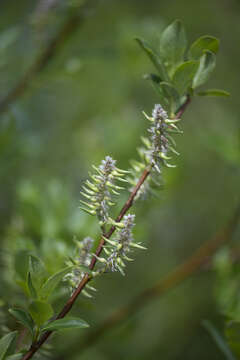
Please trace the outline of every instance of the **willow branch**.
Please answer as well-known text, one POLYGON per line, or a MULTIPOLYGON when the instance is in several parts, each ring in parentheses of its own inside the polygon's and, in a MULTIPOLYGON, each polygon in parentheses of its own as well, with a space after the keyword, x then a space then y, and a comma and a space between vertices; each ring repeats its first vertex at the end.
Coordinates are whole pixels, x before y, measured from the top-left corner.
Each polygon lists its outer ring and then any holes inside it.
POLYGON ((15 86, 0 102, 0 114, 2 114, 8 110, 9 106, 15 102, 26 92, 37 75, 47 66, 50 61, 65 44, 67 40, 76 30, 83 20, 83 14, 75 10, 73 14, 71 14, 63 26, 41 54, 37 57, 33 64, 29 67, 25 73, 15 86))
POLYGON ((176 117, 177 119, 182 117, 183 114, 190 103, 191 102, 191 98, 190 95, 187 95, 187 99, 186 100, 183 104, 178 110, 176 114, 176 117))
MULTIPOLYGON (((61 311, 57 316, 56 319, 64 318, 71 309, 81 292, 84 288, 91 278, 91 275, 85 274, 79 285, 72 295, 68 300, 61 311)), ((135 198, 139 190, 146 179, 150 173, 150 169, 146 168, 144 171, 137 184, 134 188, 125 204, 124 205, 115 221, 120 222, 123 217, 132 205, 135 198)), ((50 335, 51 335, 52 331, 46 331, 41 337, 37 343, 33 344, 27 353, 23 356, 22 360, 26 360, 31 359, 35 352, 43 345, 50 335)), ((99 256, 101 253, 106 240, 102 237, 96 250, 95 255, 99 256)), ((105 236, 105 238, 110 238, 116 229, 113 225, 105 236)), ((89 267, 90 270, 93 270, 97 259, 94 256, 89 267)))
POLYGON ((96 328, 88 333, 83 342, 77 346, 76 351, 79 355, 86 349, 97 342, 99 338, 100 338, 111 329, 117 325, 118 325, 136 313, 148 303, 152 301, 156 298, 162 296, 167 292, 174 288, 185 280, 194 275, 201 267, 205 265, 222 245, 230 241, 238 224, 240 216, 240 205, 236 210, 233 216, 223 230, 219 232, 212 238, 195 251, 191 257, 190 257, 183 263, 178 266, 153 286, 143 291, 139 294, 128 304, 119 308, 108 317, 96 328))
MULTIPOLYGON (((131 207, 137 194, 147 178, 150 175, 151 169, 150 167, 146 167, 133 190, 132 191, 128 199, 122 208, 120 212, 115 221, 120 222, 124 216, 131 207)), ((91 279, 91 275, 86 273, 78 286, 66 303, 63 307, 59 314, 57 315, 56 319, 60 319, 65 317, 69 312, 73 306, 78 297, 87 284, 91 279)), ((38 342, 33 344, 26 354, 23 356, 22 360, 30 360, 37 350, 42 346, 52 333, 52 331, 46 331, 40 338, 38 342)), ((114 232, 115 232, 116 228, 115 226, 112 226, 108 232, 100 239, 99 244, 95 253, 96 256, 99 256, 101 254, 103 247, 105 243, 104 237, 109 239, 114 232)), ((186 102, 182 107, 182 112, 181 108, 176 115, 176 119, 180 117, 179 112, 182 115, 185 110, 190 102, 188 98, 186 102)), ((93 256, 89 267, 90 271, 94 269, 97 259, 93 256)))

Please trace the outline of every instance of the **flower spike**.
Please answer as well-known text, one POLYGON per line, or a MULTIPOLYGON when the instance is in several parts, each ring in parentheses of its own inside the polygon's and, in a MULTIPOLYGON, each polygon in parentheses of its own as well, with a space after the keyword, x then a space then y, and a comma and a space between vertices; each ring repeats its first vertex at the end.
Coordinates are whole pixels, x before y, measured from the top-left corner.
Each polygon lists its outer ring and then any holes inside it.
MULTIPOLYGON (((66 265, 70 265, 74 264, 74 266, 71 272, 65 275, 64 280, 68 282, 70 287, 71 292, 73 293, 82 279, 84 275, 83 267, 88 267, 90 264, 92 256, 91 257, 91 252, 94 240, 89 237, 87 237, 80 241, 74 239, 74 241, 76 245, 75 256, 68 261, 66 265)), ((87 297, 92 297, 92 296, 88 294, 89 296, 87 297)))
POLYGON ((101 227, 110 222, 109 211, 109 207, 115 205, 114 201, 112 201, 112 194, 117 195, 120 193, 117 191, 124 189, 123 187, 116 185, 116 181, 127 182, 123 177, 127 172, 116 167, 116 161, 111 158, 110 156, 106 156, 104 160, 102 160, 101 164, 97 167, 93 165, 93 169, 95 170, 96 174, 89 174, 91 181, 87 180, 83 189, 81 193, 88 201, 79 200, 83 205, 82 209, 88 213, 92 215, 97 215, 101 227))
POLYGON ((173 153, 179 155, 175 148, 176 144, 174 139, 171 137, 170 133, 183 133, 175 124, 181 120, 179 119, 170 119, 167 113, 160 104, 156 104, 153 109, 151 117, 144 112, 143 113, 147 120, 151 121, 151 127, 148 129, 149 137, 141 137, 144 147, 138 149, 139 154, 142 161, 140 163, 135 161, 132 162, 132 177, 128 180, 134 186, 129 189, 132 191, 142 173, 143 168, 149 166, 151 170, 151 174, 145 182, 138 193, 137 197, 142 196, 151 189, 151 184, 155 182, 154 177, 161 175, 163 166, 170 167, 176 167, 166 162, 171 159, 168 153, 173 153))

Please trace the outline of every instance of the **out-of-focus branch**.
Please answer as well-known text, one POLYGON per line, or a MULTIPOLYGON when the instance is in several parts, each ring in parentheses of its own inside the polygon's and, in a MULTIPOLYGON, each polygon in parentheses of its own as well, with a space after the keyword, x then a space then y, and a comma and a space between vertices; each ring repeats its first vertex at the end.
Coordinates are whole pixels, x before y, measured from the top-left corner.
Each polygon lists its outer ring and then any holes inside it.
POLYGON ((64 24, 55 36, 34 62, 27 70, 24 75, 20 79, 15 86, 4 98, 0 100, 0 115, 7 111, 9 106, 17 101, 25 92, 29 87, 37 75, 47 66, 50 61, 59 51, 65 44, 67 40, 77 29, 82 23, 84 18, 83 13, 83 7, 79 10, 75 9, 68 18, 64 24))
POLYGON ((53 9, 57 7, 57 6, 60 1, 58 0, 39 0, 39 1, 34 12, 33 17, 36 19, 34 20, 38 19, 47 14, 53 9))
POLYGON ((178 266, 153 286, 143 291, 138 295, 128 304, 119 308, 108 317, 97 327, 88 333, 88 335, 84 338, 83 342, 78 344, 76 351, 79 355, 86 349, 98 341, 104 334, 117 325, 136 313, 149 302, 154 300, 154 299, 163 295, 168 291, 174 288, 188 278, 195 274, 202 266, 206 264, 223 244, 230 241, 238 224, 240 216, 240 206, 239 206, 226 226, 211 239, 194 252, 194 254, 183 263, 178 266))

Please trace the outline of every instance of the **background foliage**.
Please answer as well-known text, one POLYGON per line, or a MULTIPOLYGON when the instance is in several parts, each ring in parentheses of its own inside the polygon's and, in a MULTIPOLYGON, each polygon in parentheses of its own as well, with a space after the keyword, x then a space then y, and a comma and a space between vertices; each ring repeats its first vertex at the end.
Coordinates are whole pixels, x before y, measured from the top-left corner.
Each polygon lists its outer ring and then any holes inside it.
MULTIPOLYGON (((128 168, 128 159, 136 157, 135 152, 140 143, 139 137, 146 129, 146 122, 140 112, 144 109, 148 114, 158 98, 142 74, 148 73, 152 66, 133 39, 138 35, 157 47, 161 30, 177 17, 184 22, 190 42, 202 35, 209 34, 221 39, 217 67, 208 85, 209 88, 223 88, 231 92, 231 99, 196 98, 184 115, 182 126, 185 135, 178 137, 178 168, 167 171, 165 188, 158 197, 141 203, 135 208, 137 223, 134 237, 147 243, 148 251, 137 253, 135 262, 129 265, 128 275, 110 274, 98 280, 96 296, 90 301, 81 296, 72 313, 85 319, 92 327, 118 306, 125 303, 141 290, 155 282, 175 265, 182 261, 226 223, 239 201, 240 136, 238 98, 239 28, 240 5, 237 0, 205 1, 199 3, 191 1, 124 1, 96 0, 84 9, 84 21, 41 73, 33 79, 30 87, 20 99, 10 106, 0 119, 0 178, 1 286, 2 312, 24 300, 20 287, 15 285, 15 268, 21 276, 25 249, 29 249, 43 258, 50 275, 61 268, 74 245, 73 237, 95 236, 97 229, 93 220, 78 210, 80 187, 92 163, 97 164, 107 153, 117 158, 119 167, 128 168), (20 250, 19 261, 13 262, 13 255, 20 250)), ((225 289, 221 269, 217 283, 214 272, 200 273, 169 293, 163 298, 156 300, 85 352, 81 359, 158 359, 160 354, 165 359, 220 359, 224 357, 201 324, 202 319, 209 319, 221 329, 223 324, 221 293, 215 289, 221 279, 225 289)), ((0 92, 2 99, 19 80, 41 50, 57 31, 76 4, 66 6, 63 0, 47 14, 41 14, 35 3, 25 0, 20 2, 2 1, 0 7, 0 92)), ((87 330, 72 330, 53 337, 54 355, 69 359, 78 359, 78 345, 87 330)), ((67 296, 66 292, 56 295, 53 301, 59 310, 67 296)), ((15 321, 9 315, 4 323, 11 329, 15 329, 15 321)), ((232 245, 237 253, 238 230, 232 245)))

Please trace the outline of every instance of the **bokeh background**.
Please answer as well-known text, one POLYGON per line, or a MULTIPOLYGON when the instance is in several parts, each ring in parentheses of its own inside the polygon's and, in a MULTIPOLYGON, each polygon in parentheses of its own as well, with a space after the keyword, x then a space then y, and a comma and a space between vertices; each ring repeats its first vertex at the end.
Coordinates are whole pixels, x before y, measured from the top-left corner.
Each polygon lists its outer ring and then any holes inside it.
MULTIPOLYGON (((73 313, 88 321, 92 328, 106 318, 113 310, 126 303, 142 290, 156 282, 176 265, 183 261, 199 246, 224 226, 236 207, 240 198, 239 182, 240 178, 239 66, 240 4, 238 0, 167 1, 113 0, 86 1, 83 8, 79 1, 32 1, 28 0, 16 1, 2 0, 0 4, 0 98, 4 99, 59 31, 73 12, 81 14, 79 24, 40 71, 30 79, 29 86, 0 115, 0 202, 1 280, 0 295, 6 307, 22 301, 21 289, 14 285, 14 273, 11 256, 18 250, 34 250, 47 264, 50 273, 61 268, 74 247, 73 237, 80 239, 89 234, 97 239, 98 229, 94 219, 79 211, 80 187, 87 176, 92 164, 97 164, 108 154, 117 159, 119 167, 128 168, 130 159, 137 157, 136 149, 140 144, 140 136, 145 133, 148 125, 142 114, 142 109, 149 113, 158 99, 148 82, 142 77, 153 70, 152 66, 133 39, 139 35, 157 46, 162 29, 177 17, 183 21, 190 43, 203 34, 213 35, 221 39, 216 68, 207 88, 223 88, 231 93, 231 98, 195 98, 183 116, 182 127, 184 135, 177 138, 178 149, 181 155, 176 161, 178 166, 165 172, 165 186, 157 197, 138 202, 133 210, 136 214, 135 238, 147 244, 148 252, 135 252, 135 261, 128 265, 127 276, 123 277, 117 273, 102 276, 95 284, 98 290, 93 299, 80 298, 74 308, 73 313)), ((209 319, 218 325, 221 321, 215 294, 215 272, 202 272, 192 277, 164 296, 151 302, 135 315, 104 336, 80 356, 78 350, 87 330, 68 331, 54 336, 51 341, 54 348, 52 358, 73 360, 81 358, 85 360, 122 359, 225 359, 201 324, 202 319, 209 319)), ((60 309, 67 294, 56 300, 55 308, 60 309)), ((235 235, 235 243, 239 238, 239 228, 235 235)), ((121 202, 128 196, 126 191, 121 202)))

